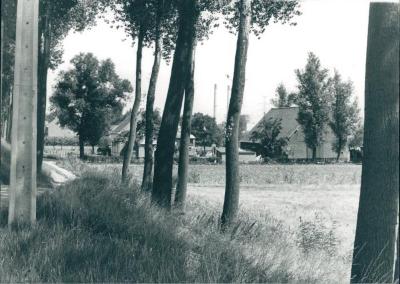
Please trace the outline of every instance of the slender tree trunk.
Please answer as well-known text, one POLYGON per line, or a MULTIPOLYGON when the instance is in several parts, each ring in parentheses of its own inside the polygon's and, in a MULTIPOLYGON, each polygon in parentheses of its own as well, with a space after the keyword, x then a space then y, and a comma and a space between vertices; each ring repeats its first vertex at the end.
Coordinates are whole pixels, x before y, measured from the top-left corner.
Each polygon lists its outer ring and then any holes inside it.
POLYGON ((188 61, 188 70, 189 76, 187 79, 185 90, 185 98, 182 122, 181 134, 181 138, 179 148, 179 155, 178 176, 177 187, 175 196, 175 200, 176 208, 182 211, 184 210, 187 190, 187 184, 189 161, 189 151, 191 128, 191 122, 193 106, 194 96, 194 81, 195 59, 195 45, 188 61))
POLYGON ((243 98, 245 83, 245 76, 249 38, 251 11, 251 0, 241 0, 240 5, 240 16, 239 29, 236 52, 235 61, 234 73, 232 85, 232 90, 229 107, 227 120, 226 141, 226 183, 224 203, 221 219, 221 228, 223 230, 235 221, 238 212, 239 200, 239 166, 238 162, 239 156, 238 149, 239 121, 243 98))
POLYGON ((95 146, 93 145, 91 145, 92 149, 92 154, 95 154, 95 146))
POLYGON ((398 281, 396 282, 399 283, 399 271, 400 267, 399 258, 400 254, 399 247, 400 243, 399 236, 399 232, 397 232, 397 242, 396 247, 397 253, 396 257, 395 270, 394 277, 394 281, 398 281))
POLYGON ((171 205, 172 181, 173 158, 175 147, 175 142, 186 81, 188 75, 187 62, 193 48, 195 40, 195 27, 198 16, 197 6, 198 0, 187 0, 181 2, 179 14, 179 28, 176 49, 174 55, 173 63, 168 91, 160 128, 155 155, 154 177, 153 182, 152 200, 159 205, 170 209, 171 205))
MULTIPOLYGON (((146 107, 146 119, 145 144, 145 148, 144 167, 142 183, 142 191, 151 191, 152 182, 153 174, 152 176, 153 168, 153 112, 154 104, 156 87, 159 71, 161 59, 161 49, 162 41, 160 29, 160 23, 158 23, 156 32, 157 34, 155 42, 154 62, 153 64, 149 87, 147 96, 146 107)), ((160 18, 158 21, 160 22, 160 18)))
MULTIPOLYGON (((3 73, 4 51, 4 42, 3 38, 4 32, 4 27, 3 18, 1 18, 1 47, 0 54, 1 52, 0 67, 0 110, 2 113, 3 109, 3 83, 3 73)), ((0 139, 4 138, 5 130, 3 124, 6 119, 3 120, 3 116, 1 112, 0 117, 0 139)), ((1 9, 3 12, 3 2, 1 2, 1 9)), ((1 154, 0 156, 0 162, 1 160, 1 154)))
POLYGON ((317 147, 313 146, 312 151, 312 161, 315 162, 317 158, 317 147))
POLYGON ((341 138, 339 138, 338 141, 338 146, 337 150, 338 149, 337 153, 336 162, 338 162, 339 161, 342 149, 343 142, 341 138))
POLYGON ((134 145, 136 137, 137 117, 138 112, 141 100, 141 83, 142 53, 144 37, 144 31, 142 26, 138 36, 138 43, 136 59, 136 67, 135 98, 133 106, 131 113, 130 124, 130 128, 128 140, 126 149, 124 155, 122 171, 122 181, 126 181, 128 176, 129 166, 131 159, 134 145))
POLYGON ((39 44, 38 69, 38 101, 37 124, 37 168, 39 173, 41 172, 42 166, 44 149, 45 131, 46 107, 47 97, 47 78, 50 59, 51 33, 51 19, 49 15, 50 11, 51 1, 48 1, 44 19, 42 20, 40 33, 39 44))
POLYGON ((370 3, 368 35, 365 94, 365 112, 364 155, 363 159, 361 187, 351 275, 353 283, 382 282, 393 283, 396 245, 396 238, 398 233, 399 203, 399 64, 399 4, 391 3, 370 3))
POLYGON ((12 128, 12 124, 13 110, 12 112, 13 107, 12 90, 10 90, 10 95, 9 93, 10 99, 10 103, 8 117, 7 123, 6 127, 7 127, 5 140, 6 140, 7 143, 11 143, 11 136, 12 128))
POLYGON ((79 134, 79 151, 80 159, 83 159, 85 155, 84 150, 84 142, 81 134, 79 134))

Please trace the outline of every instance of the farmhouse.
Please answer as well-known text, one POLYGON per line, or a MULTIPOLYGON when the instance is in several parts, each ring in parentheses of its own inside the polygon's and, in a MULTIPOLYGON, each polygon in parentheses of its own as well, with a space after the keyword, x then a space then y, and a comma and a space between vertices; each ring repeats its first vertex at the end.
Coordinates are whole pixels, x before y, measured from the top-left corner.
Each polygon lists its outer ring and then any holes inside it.
MULTIPOLYGON (((258 141, 251 141, 250 134, 254 131, 261 128, 263 126, 263 122, 272 119, 281 119, 281 130, 278 138, 288 138, 288 143, 284 150, 289 160, 306 160, 312 158, 312 149, 308 148, 304 140, 304 134, 300 125, 297 120, 299 109, 298 107, 283 107, 281 108, 273 108, 267 113, 264 116, 248 133, 242 140, 240 144, 243 149, 254 149, 258 141)), ((336 159, 337 154, 333 151, 332 146, 335 140, 335 136, 330 127, 327 127, 323 138, 323 142, 317 149, 317 159, 328 160, 336 159)), ((343 161, 349 161, 349 152, 347 148, 342 151, 340 159, 343 161)))
MULTIPOLYGON (((128 116, 123 120, 119 124, 112 126, 108 137, 109 137, 111 141, 111 154, 114 156, 119 156, 126 143, 127 138, 126 137, 129 131, 130 125, 130 116, 128 116)), ((136 158, 140 159, 144 158, 144 153, 145 139, 141 138, 135 143, 135 147, 134 149, 136 154, 136 158)), ((192 152, 195 146, 195 137, 191 133, 190 137, 190 141, 189 152, 192 152)), ((181 131, 180 126, 177 133, 176 141, 175 144, 178 149, 179 145, 181 135, 181 131)), ((155 151, 156 143, 156 139, 153 139, 153 148, 155 151)))
POLYGON ((49 122, 46 123, 45 132, 46 136, 51 140, 51 139, 60 138, 76 138, 77 136, 74 132, 66 127, 61 127, 57 118, 55 118, 49 122))

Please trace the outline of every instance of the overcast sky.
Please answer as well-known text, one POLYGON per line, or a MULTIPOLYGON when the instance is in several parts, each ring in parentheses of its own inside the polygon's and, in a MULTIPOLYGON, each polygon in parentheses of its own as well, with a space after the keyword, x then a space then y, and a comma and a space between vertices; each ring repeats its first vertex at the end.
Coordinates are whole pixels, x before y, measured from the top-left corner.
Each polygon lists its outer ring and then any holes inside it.
MULTIPOLYGON (((322 65, 332 72, 335 67, 345 80, 350 79, 354 82, 354 93, 359 98, 360 107, 364 109, 364 83, 369 0, 306 0, 301 3, 302 15, 296 18, 297 26, 271 24, 260 40, 252 36, 250 40, 247 67, 245 91, 242 113, 250 115, 250 126, 254 124, 262 117, 263 113, 271 108, 270 100, 274 95, 275 89, 280 82, 284 83, 291 92, 296 90, 296 79, 294 70, 305 66, 308 52, 312 51, 320 58, 322 65)), ((217 84, 217 123, 225 121, 227 106, 227 85, 231 83, 236 43, 236 37, 220 27, 203 44, 198 46, 196 56, 194 112, 213 114, 213 100, 214 84, 217 84), (227 73, 231 79, 227 79, 227 73)), ((69 60, 80 52, 92 52, 100 59, 111 58, 116 65, 117 72, 120 77, 129 79, 134 86, 136 46, 132 45, 132 41, 126 37, 123 31, 109 28, 107 24, 99 22, 97 26, 82 33, 70 33, 64 41, 64 62, 56 71, 49 74, 49 85, 54 86, 56 75, 59 71, 70 67, 69 60)), ((164 63, 161 66, 155 104, 160 110, 164 106, 170 75, 171 66, 164 63)), ((145 50, 143 58, 143 91, 147 90, 153 59, 151 50, 145 50)))

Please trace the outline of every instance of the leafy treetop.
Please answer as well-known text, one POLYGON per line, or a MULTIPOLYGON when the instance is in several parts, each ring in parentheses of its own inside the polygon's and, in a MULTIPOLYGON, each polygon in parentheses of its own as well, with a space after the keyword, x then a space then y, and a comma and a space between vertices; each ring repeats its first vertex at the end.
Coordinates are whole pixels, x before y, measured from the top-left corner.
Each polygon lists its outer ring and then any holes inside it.
POLYGON ((51 110, 58 119, 61 126, 66 126, 73 131, 77 133, 82 140, 95 144, 108 128, 113 117, 121 115, 124 102, 127 93, 133 91, 129 81, 120 79, 115 72, 115 67, 110 59, 99 62, 91 53, 81 53, 73 58, 71 61, 73 68, 67 71, 61 71, 55 89, 54 95, 50 99, 52 105, 51 110))

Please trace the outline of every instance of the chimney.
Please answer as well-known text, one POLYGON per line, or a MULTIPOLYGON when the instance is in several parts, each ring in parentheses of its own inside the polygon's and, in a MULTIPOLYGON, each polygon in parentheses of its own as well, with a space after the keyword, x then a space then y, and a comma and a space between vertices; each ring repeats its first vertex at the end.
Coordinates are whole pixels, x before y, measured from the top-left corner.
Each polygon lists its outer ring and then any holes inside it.
POLYGON ((217 94, 217 84, 214 84, 214 101, 213 112, 213 116, 216 122, 216 114, 217 104, 216 100, 217 94))

